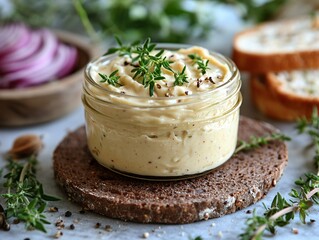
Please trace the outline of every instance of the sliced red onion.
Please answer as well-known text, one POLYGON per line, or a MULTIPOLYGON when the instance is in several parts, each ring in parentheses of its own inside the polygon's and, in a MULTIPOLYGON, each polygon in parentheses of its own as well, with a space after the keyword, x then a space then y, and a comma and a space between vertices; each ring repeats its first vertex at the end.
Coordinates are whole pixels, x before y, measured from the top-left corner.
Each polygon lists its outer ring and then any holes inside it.
POLYGON ((23 59, 23 60, 1 65, 1 70, 3 73, 10 72, 14 72, 22 69, 33 68, 34 68, 34 70, 40 69, 46 66, 50 61, 52 57, 55 53, 57 49, 58 42, 56 38, 50 31, 46 30, 39 30, 39 33, 41 37, 41 44, 40 48, 36 51, 36 53, 31 56, 27 59, 23 59))
POLYGON ((43 29, 36 31, 32 31, 22 24, 13 24, 2 27, 0 25, 0 74, 3 73, 0 77, 0 88, 23 88, 38 85, 52 80, 59 79, 71 73, 75 68, 77 60, 77 52, 76 48, 58 42, 57 38, 48 30, 43 29))
POLYGON ((20 61, 31 56, 32 55, 38 50, 41 42, 41 37, 38 31, 33 31, 30 38, 28 42, 25 46, 20 48, 15 51, 12 51, 0 59, 0 66, 3 64, 10 63, 16 61, 20 61))
POLYGON ((0 41, 2 43, 0 46, 0 57, 1 57, 24 46, 29 40, 31 34, 28 28, 27 29, 24 25, 18 24, 12 26, 12 30, 5 33, 1 34, 0 41))
POLYGON ((65 76, 72 72, 74 70, 77 60, 77 49, 73 47, 68 46, 67 49, 68 47, 69 52, 66 58, 65 59, 63 66, 59 72, 58 73, 57 77, 60 78, 65 76))
POLYGON ((20 88, 37 85, 57 78, 61 75, 60 72, 61 70, 64 74, 68 74, 72 69, 74 67, 76 54, 75 56, 74 52, 75 48, 69 47, 63 44, 60 44, 57 52, 55 56, 51 59, 50 66, 45 68, 39 69, 35 71, 28 71, 22 70, 12 73, 6 75, 1 79, 0 84, 0 88, 20 88), (68 72, 64 71, 67 66, 68 72))

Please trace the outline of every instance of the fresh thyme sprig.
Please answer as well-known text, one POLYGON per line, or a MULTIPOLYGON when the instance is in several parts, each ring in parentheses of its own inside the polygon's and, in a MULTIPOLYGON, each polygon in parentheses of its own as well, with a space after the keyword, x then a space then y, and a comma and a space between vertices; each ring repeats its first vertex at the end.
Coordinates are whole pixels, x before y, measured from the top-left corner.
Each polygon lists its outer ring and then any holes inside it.
POLYGON ((99 75, 102 79, 102 80, 99 81, 101 82, 106 82, 111 85, 116 86, 122 86, 118 81, 120 77, 116 75, 118 71, 119 70, 117 70, 113 71, 108 77, 106 74, 98 73, 99 75))
POLYGON ((181 72, 175 72, 174 75, 175 80, 174 82, 174 86, 181 86, 185 83, 188 83, 187 78, 188 78, 185 72, 186 68, 186 65, 185 65, 182 70, 181 72))
POLYGON ((151 52, 155 49, 156 45, 151 43, 151 39, 149 37, 142 46, 137 46, 134 52, 138 55, 132 59, 132 62, 138 61, 138 65, 131 71, 136 74, 132 77, 135 79, 140 77, 145 88, 149 87, 149 96, 153 96, 154 92, 155 82, 159 80, 163 80, 166 78, 162 74, 162 67, 172 72, 175 72, 171 69, 170 64, 173 63, 165 58, 167 57, 162 57, 164 50, 160 50, 157 54, 151 56, 151 52))
POLYGON ((46 201, 55 201, 60 199, 47 195, 44 193, 42 184, 37 179, 35 175, 36 171, 35 167, 37 162, 35 156, 28 157, 23 164, 15 160, 9 159, 8 163, 5 167, 8 172, 4 177, 7 181, 3 184, 7 189, 7 193, 1 195, 6 201, 6 205, 5 214, 7 219, 14 217, 25 222, 26 229, 35 229, 46 232, 44 225, 49 223, 43 213, 46 206, 46 201))
POLYGON ((314 161, 317 168, 318 168, 318 173, 317 173, 319 176, 319 123, 318 110, 319 109, 315 108, 314 109, 311 116, 309 120, 306 118, 305 117, 300 119, 297 123, 297 125, 296 127, 299 133, 307 133, 312 139, 312 144, 314 145, 315 151, 314 161))
POLYGON ((198 65, 197 69, 201 71, 202 75, 206 74, 206 71, 211 68, 208 67, 209 60, 204 61, 199 55, 195 54, 189 54, 188 57, 193 60, 194 64, 197 64, 198 65))
POLYGON ((300 188, 299 191, 293 188, 289 194, 292 198, 289 202, 278 193, 273 200, 270 208, 268 208, 264 205, 266 210, 263 216, 258 216, 254 209, 253 216, 246 221, 247 226, 244 233, 240 234, 240 239, 245 240, 261 240, 265 230, 267 230, 273 234, 275 234, 275 228, 284 226, 290 223, 290 221, 294 219, 296 213, 299 212, 299 217, 301 222, 305 224, 306 222, 307 211, 313 206, 313 203, 318 203, 319 181, 319 176, 313 175, 309 178, 307 175, 305 180, 300 179, 298 184, 300 188), (317 186, 309 191, 310 189, 304 186, 317 186), (316 181, 316 184, 312 183, 316 181))
POLYGON ((255 148, 268 144, 269 142, 277 140, 282 141, 287 141, 291 140, 290 137, 287 136, 281 133, 272 133, 271 135, 264 137, 258 137, 252 136, 250 140, 251 141, 239 141, 238 145, 235 150, 235 154, 241 151, 254 149, 255 148))
MULTIPOLYGON (((134 68, 132 69, 132 73, 134 73, 133 79, 140 79, 145 88, 149 87, 149 95, 152 96, 154 95, 155 81, 166 79, 162 75, 162 68, 166 69, 174 73, 170 66, 172 62, 163 57, 164 50, 161 50, 153 56, 151 53, 155 48, 156 44, 152 43, 150 38, 146 39, 146 41, 142 44, 136 42, 130 45, 124 45, 118 37, 116 37, 116 41, 120 47, 116 48, 110 48, 104 55, 112 54, 117 53, 121 56, 128 56, 131 60, 131 64, 134 68)), ((101 77, 102 74, 99 73, 101 77)))
POLYGON ((305 174, 304 178, 300 178, 294 182, 298 186, 298 190, 292 189, 289 195, 293 198, 288 201, 278 193, 273 200, 270 208, 268 208, 264 205, 266 210, 263 216, 258 216, 254 209, 253 216, 246 221, 247 226, 244 233, 240 234, 240 238, 243 240, 260 240, 266 230, 274 234, 276 226, 280 227, 289 224, 292 219, 294 219, 296 213, 299 213, 299 218, 301 222, 305 224, 308 211, 314 204, 319 204, 319 173, 318 169, 319 167, 318 163, 319 155, 319 118, 317 109, 314 109, 313 113, 309 121, 305 117, 298 122, 296 127, 299 131, 299 133, 306 133, 312 138, 313 144, 315 147, 315 152, 314 161, 317 168, 317 174, 309 173, 305 174))
MULTIPOLYGON (((136 42, 130 45, 124 45, 118 37, 115 38, 119 46, 118 48, 111 48, 103 55, 107 55, 116 53, 120 56, 128 56, 131 60, 131 66, 133 66, 132 73, 134 73, 133 78, 134 79, 138 80, 143 84, 145 88, 149 87, 149 95, 152 96, 154 95, 154 90, 156 81, 163 80, 166 78, 162 75, 162 69, 165 69, 172 73, 173 73, 175 79, 174 86, 181 86, 185 83, 188 83, 186 73, 185 75, 186 65, 181 72, 177 72, 173 70, 170 66, 173 62, 163 56, 164 50, 159 50, 156 54, 152 54, 152 51, 156 48, 156 44, 152 43, 150 38, 146 39, 143 44, 136 42)), ((104 74, 98 73, 105 80, 104 82, 114 85, 108 81, 108 77, 104 74)), ((202 64, 200 69, 202 70, 207 68, 208 61, 202 64)))
POLYGON ((115 39, 117 43, 120 46, 117 48, 109 48, 107 52, 103 55, 105 56, 110 54, 117 53, 120 55, 118 56, 130 56, 128 57, 132 58, 132 53, 136 51, 136 48, 138 44, 140 44, 139 40, 129 45, 124 45, 120 39, 119 37, 115 36, 115 39))

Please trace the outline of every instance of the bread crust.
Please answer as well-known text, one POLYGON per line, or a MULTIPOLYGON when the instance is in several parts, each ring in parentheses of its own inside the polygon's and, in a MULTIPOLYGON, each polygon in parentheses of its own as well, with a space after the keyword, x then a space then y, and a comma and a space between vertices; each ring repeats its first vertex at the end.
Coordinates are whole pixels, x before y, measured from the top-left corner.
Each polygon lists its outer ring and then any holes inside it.
POLYGON ((305 18, 299 18, 301 19, 287 20, 276 22, 270 22, 262 24, 240 32, 235 35, 233 43, 233 50, 232 57, 238 68, 243 71, 247 71, 253 73, 263 73, 270 72, 287 71, 299 69, 312 68, 319 68, 319 49, 313 50, 299 50, 292 52, 265 53, 257 52, 248 52, 241 49, 238 45, 239 39, 244 36, 255 33, 259 31, 261 32, 265 26, 269 26, 273 25, 282 24, 285 29, 285 25, 304 20, 305 18))
MULTIPOLYGON (((84 126, 77 130, 68 134, 58 146, 54 152, 54 171, 56 181, 65 191, 71 200, 78 203, 84 208, 112 218, 116 218, 128 221, 147 223, 167 223, 171 224, 186 223, 214 218, 237 211, 250 205, 263 198, 276 183, 281 176, 288 159, 286 143, 276 141, 252 151, 238 153, 223 165, 207 174, 193 179, 174 181, 162 181, 152 182, 128 178, 117 174, 103 167, 96 162, 88 151, 84 126)), ((238 137, 243 140, 248 140, 252 135, 257 136, 268 135, 277 130, 268 124, 241 117, 238 137)))
POLYGON ((274 119, 285 121, 295 121, 303 117, 310 118, 314 107, 319 108, 319 98, 311 97, 306 97, 287 92, 282 90, 280 83, 276 77, 275 73, 268 73, 264 75, 253 75, 250 80, 250 87, 251 95, 254 105, 265 115, 274 119))

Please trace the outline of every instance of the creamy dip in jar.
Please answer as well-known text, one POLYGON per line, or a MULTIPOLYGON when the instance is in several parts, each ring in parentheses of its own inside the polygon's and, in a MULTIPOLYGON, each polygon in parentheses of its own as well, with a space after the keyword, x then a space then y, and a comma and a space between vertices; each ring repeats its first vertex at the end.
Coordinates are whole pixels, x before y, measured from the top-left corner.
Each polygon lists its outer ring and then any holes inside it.
MULTIPOLYGON (((157 49, 150 52, 150 56, 160 55, 162 59, 169 61, 169 68, 160 67, 160 77, 152 82, 147 74, 144 80, 142 75, 136 76, 136 69, 141 69, 142 62, 134 61, 138 57, 135 53, 130 56, 121 56, 114 54, 104 56, 88 64, 85 73, 82 98, 85 109, 86 129, 89 150, 97 161, 102 165, 108 168, 128 175, 146 178, 169 178, 194 176, 210 170, 222 164, 230 158, 236 148, 239 117, 239 109, 242 99, 239 91, 241 84, 239 72, 231 60, 223 56, 200 47, 192 47, 179 49, 180 45, 168 44, 158 44, 157 49), (161 54, 159 49, 166 49, 161 54), (112 83, 112 77, 116 77, 112 83)), ((151 66, 146 73, 155 72, 155 67, 151 66)))

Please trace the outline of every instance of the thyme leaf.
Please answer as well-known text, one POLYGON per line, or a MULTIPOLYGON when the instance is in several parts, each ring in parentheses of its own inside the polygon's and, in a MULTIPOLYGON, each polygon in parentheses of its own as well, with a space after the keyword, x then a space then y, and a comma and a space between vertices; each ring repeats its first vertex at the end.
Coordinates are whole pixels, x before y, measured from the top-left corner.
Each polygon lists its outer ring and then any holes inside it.
POLYGON ((28 157, 23 164, 10 158, 5 168, 8 172, 4 177, 6 180, 3 187, 7 188, 7 193, 1 195, 5 200, 6 205, 5 214, 7 219, 14 217, 25 222, 25 227, 28 229, 36 229, 46 233, 46 230, 44 224, 50 224, 43 213, 45 209, 47 201, 55 201, 60 200, 53 196, 45 195, 42 184, 36 179, 36 168, 37 160, 35 156, 28 157))
POLYGON ((211 68, 208 67, 209 60, 204 61, 199 55, 195 54, 189 54, 188 57, 193 60, 193 63, 198 65, 197 68, 199 70, 200 70, 202 75, 206 74, 206 71, 211 68))
POLYGON ((181 86, 185 83, 188 83, 187 78, 188 78, 185 72, 186 68, 186 65, 185 65, 182 70, 181 72, 175 72, 174 75, 175 80, 174 82, 174 86, 181 86))
POLYGON ((108 77, 106 74, 98 73, 101 78, 100 82, 106 82, 111 85, 116 86, 122 86, 118 81, 120 77, 116 75, 118 72, 118 70, 113 71, 108 77))
POLYGON ((254 149, 263 145, 265 145, 272 141, 278 140, 281 141, 288 141, 292 140, 287 136, 281 133, 272 133, 271 135, 264 137, 258 137, 252 136, 248 142, 246 141, 239 141, 239 142, 236 149, 235 150, 235 154, 241 151, 245 151, 249 150, 254 149))
POLYGON ((315 155, 313 159, 315 163, 315 165, 318 169, 318 173, 317 173, 319 176, 319 124, 318 109, 314 108, 311 116, 309 120, 308 119, 304 117, 300 119, 297 123, 296 129, 297 129, 300 134, 305 133, 307 133, 312 139, 312 143, 314 147, 315 151, 315 155))
MULTIPOLYGON (((156 53, 152 52, 156 49, 156 44, 152 43, 150 38, 148 38, 142 43, 136 42, 129 45, 124 45, 120 39, 116 36, 116 40, 119 46, 120 47, 114 48, 110 48, 104 55, 112 54, 116 53, 120 56, 128 56, 131 60, 131 66, 133 66, 132 73, 134 73, 133 78, 139 82, 144 85, 145 88, 149 88, 149 95, 153 97, 154 93, 155 85, 156 81, 162 80, 166 79, 164 78, 162 70, 165 69, 173 74, 175 79, 174 86, 181 86, 185 83, 188 83, 187 78, 185 71, 187 66, 184 66, 182 72, 174 71, 171 67, 172 62, 164 56, 164 49, 159 49, 156 53)), ((100 73, 99 74, 103 80, 100 82, 107 82, 112 85, 119 85, 116 76, 112 79, 110 78, 112 74, 109 77, 104 74, 100 73)))
POLYGON ((254 209, 252 217, 248 218, 246 222, 246 227, 243 233, 239 235, 240 239, 245 240, 249 240, 253 239, 257 240, 261 240, 265 231, 269 231, 274 235, 276 227, 281 227, 289 224, 291 220, 293 220, 296 214, 299 213, 299 218, 302 223, 305 224, 309 209, 315 204, 319 204, 319 173, 318 169, 319 167, 318 163, 319 155, 319 118, 317 109, 314 109, 310 119, 303 118, 297 122, 296 127, 300 134, 305 133, 309 135, 312 139, 315 150, 314 162, 317 169, 317 174, 310 173, 306 173, 303 178, 299 178, 295 182, 298 188, 290 191, 289 195, 292 199, 287 200, 278 193, 273 200, 270 207, 264 206, 266 210, 263 216, 258 216, 254 209))

